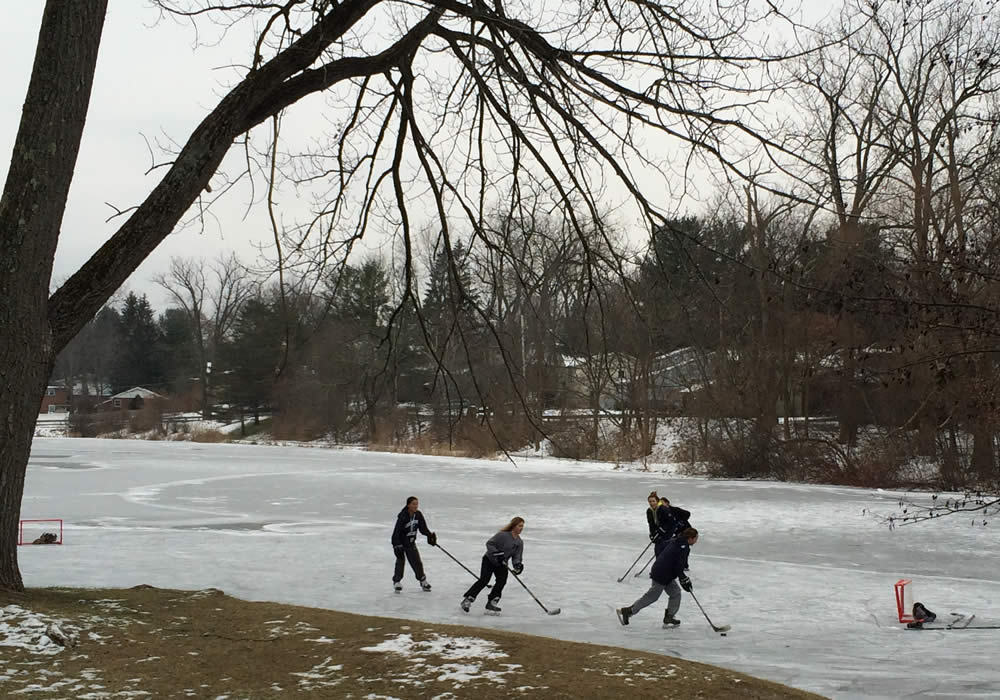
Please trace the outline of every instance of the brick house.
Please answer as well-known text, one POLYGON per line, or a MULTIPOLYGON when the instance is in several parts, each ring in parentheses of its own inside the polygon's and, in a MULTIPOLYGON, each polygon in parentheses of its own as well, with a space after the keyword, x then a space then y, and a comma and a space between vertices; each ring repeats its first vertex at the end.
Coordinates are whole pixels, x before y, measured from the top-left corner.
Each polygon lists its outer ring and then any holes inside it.
POLYGON ((51 384, 47 386, 41 402, 40 413, 44 414, 51 413, 64 413, 69 412, 70 404, 70 396, 66 387, 60 384, 51 384))

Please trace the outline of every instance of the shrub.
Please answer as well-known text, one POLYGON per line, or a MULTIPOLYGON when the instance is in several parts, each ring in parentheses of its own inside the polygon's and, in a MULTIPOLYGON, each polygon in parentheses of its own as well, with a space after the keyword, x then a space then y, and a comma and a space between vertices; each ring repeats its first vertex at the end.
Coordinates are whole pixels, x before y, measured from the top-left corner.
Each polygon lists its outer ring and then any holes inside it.
POLYGON ((215 429, 196 429, 191 432, 190 439, 192 442, 207 443, 219 443, 228 441, 228 436, 220 431, 215 429))

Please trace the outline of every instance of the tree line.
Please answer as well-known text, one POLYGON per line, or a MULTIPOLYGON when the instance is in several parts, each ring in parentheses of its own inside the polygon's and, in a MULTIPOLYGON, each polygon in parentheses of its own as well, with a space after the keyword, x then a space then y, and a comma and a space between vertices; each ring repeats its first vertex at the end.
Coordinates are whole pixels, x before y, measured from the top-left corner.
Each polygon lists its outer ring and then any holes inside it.
MULTIPOLYGON (((158 12, 196 26, 195 41, 233 42, 250 30, 243 60, 234 59, 217 103, 148 170, 160 178, 141 202, 115 205, 120 226, 54 293, 49 282, 95 77, 108 0, 46 1, 31 76, 0 204, 0 501, 0 588, 22 590, 15 535, 37 408, 57 358, 152 251, 178 226, 203 224, 218 200, 248 183, 248 202, 265 208, 273 230, 275 272, 223 323, 211 303, 182 289, 174 307, 189 310, 195 368, 206 393, 219 377, 236 376, 251 355, 222 352, 242 330, 271 327, 252 349, 265 357, 239 386, 270 385, 270 401, 300 408, 346 430, 412 435, 389 415, 414 374, 433 409, 432 439, 516 444, 543 434, 586 455, 595 451, 600 411, 615 411, 619 453, 646 454, 661 419, 673 409, 690 416, 689 457, 731 474, 867 482, 899 480, 929 459, 947 486, 998 481, 995 391, 998 11, 994 0, 845 0, 821 23, 790 16, 782 2, 514 2, 350 0, 272 3, 153 0, 158 12), (380 234, 392 238, 388 311, 376 322, 337 315, 352 274, 352 249, 380 234), (328 135, 282 128, 302 100, 321 95, 328 135), (545 426, 545 407, 569 402, 562 381, 572 384, 592 423, 545 426), (676 211, 672 196, 706 194, 710 206, 676 211), (284 194, 311 205, 302 220, 280 206, 284 194), (418 262, 420 238, 429 232, 431 258, 418 262), (675 372, 670 353, 702 374, 675 372), (832 433, 812 417, 833 417, 832 433)), ((230 397, 225 402, 249 408, 257 399, 230 397)))

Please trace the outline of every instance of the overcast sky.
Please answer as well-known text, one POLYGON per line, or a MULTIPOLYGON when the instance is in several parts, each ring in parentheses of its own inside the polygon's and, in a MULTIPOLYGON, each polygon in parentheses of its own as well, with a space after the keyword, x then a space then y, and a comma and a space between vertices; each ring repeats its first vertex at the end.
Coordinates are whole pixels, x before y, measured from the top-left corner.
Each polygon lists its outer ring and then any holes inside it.
MULTIPOLYGON (((123 217, 112 218, 117 211, 138 205, 163 174, 163 168, 147 173, 155 156, 161 164, 165 158, 155 143, 184 143, 195 126, 240 75, 238 66, 245 64, 251 39, 232 35, 214 45, 203 20, 198 36, 192 27, 172 18, 162 19, 146 0, 110 0, 90 109, 53 269, 53 288, 75 272, 124 221, 123 217)), ((190 227, 172 233, 126 282, 126 289, 148 293, 157 311, 166 307, 166 296, 150 279, 167 269, 171 256, 211 258, 233 249, 247 263, 258 258, 258 247, 271 239, 270 226, 263 207, 248 209, 248 192, 230 193, 206 221, 204 228, 190 227)), ((0 30, 0 60, 5 68, 0 96, 0 178, 5 178, 31 68, 44 2, 6 2, 0 30)), ((329 122, 313 102, 304 101, 294 108, 284 134, 329 130, 329 122)), ((625 227, 629 236, 646 236, 636 216, 618 212, 617 224, 625 227)), ((664 192, 700 176, 698 169, 676 174, 656 191, 664 192)), ((281 203, 283 216, 291 218, 305 210, 289 195, 281 203)), ((648 144, 662 154, 671 147, 652 134, 648 144)), ((373 237, 365 243, 376 245, 379 241, 373 237)))
MULTIPOLYGON (((181 144, 217 101, 222 85, 230 83, 235 73, 226 66, 241 62, 241 55, 225 55, 224 50, 246 49, 247 43, 233 40, 220 47, 201 47, 194 51, 195 35, 191 28, 169 20, 158 22, 159 14, 143 0, 111 0, 109 8, 89 114, 54 265, 53 280, 55 286, 70 275, 125 221, 121 217, 106 221, 116 212, 109 204, 120 209, 138 205, 163 174, 162 169, 146 174, 152 162, 147 141, 173 139, 181 144)), ((213 256, 232 249, 248 260, 257 255, 253 243, 270 238, 267 222, 260 218, 244 220, 246 199, 237 195, 216 211, 218 219, 208 221, 204 231, 186 230, 173 233, 139 268, 126 285, 132 290, 148 293, 158 311, 163 309, 165 298, 150 280, 153 275, 165 270, 171 256, 213 256)), ((4 4, 4 20, 0 25, 0 61, 4 67, 0 105, 0 181, 5 179, 29 79, 44 2, 37 0, 4 4)))

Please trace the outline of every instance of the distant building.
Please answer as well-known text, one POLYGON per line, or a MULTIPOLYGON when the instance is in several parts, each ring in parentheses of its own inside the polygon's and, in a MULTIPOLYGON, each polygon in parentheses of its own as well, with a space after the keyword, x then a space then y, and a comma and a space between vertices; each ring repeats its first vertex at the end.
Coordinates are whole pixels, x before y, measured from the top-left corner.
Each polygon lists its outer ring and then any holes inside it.
POLYGON ((46 387, 45 395, 42 398, 40 413, 65 413, 70 411, 70 396, 66 387, 61 384, 51 384, 46 387))
POLYGON ((97 410, 102 411, 131 410, 138 410, 143 408, 147 402, 160 402, 166 398, 162 395, 143 387, 131 387, 133 388, 118 393, 111 396, 106 400, 97 405, 97 410))

